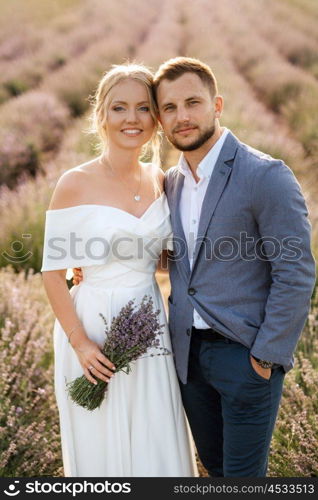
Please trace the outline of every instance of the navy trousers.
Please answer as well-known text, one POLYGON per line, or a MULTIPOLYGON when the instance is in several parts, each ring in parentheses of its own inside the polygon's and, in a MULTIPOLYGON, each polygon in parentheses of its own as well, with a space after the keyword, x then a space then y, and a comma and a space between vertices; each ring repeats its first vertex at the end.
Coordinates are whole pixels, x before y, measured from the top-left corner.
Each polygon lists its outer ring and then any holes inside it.
POLYGON ((201 340, 192 334, 189 364, 189 373, 187 385, 180 383, 182 399, 200 459, 211 477, 266 477, 269 448, 281 397, 285 372, 280 366, 273 369, 270 379, 266 380, 255 371, 251 363, 249 349, 242 344, 226 339, 210 341, 201 340))

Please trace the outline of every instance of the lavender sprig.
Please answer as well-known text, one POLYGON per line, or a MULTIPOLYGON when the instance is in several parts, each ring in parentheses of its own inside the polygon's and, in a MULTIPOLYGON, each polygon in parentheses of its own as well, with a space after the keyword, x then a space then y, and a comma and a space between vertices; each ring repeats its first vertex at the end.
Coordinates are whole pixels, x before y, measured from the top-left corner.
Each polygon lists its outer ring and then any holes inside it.
MULTIPOLYGON (((122 371, 127 374, 131 371, 131 363, 136 360, 148 356, 143 356, 151 347, 163 351, 158 354, 151 353, 150 356, 171 354, 169 350, 160 346, 159 335, 163 334, 162 328, 165 325, 160 325, 158 319, 161 310, 154 310, 152 297, 145 295, 142 300, 138 310, 134 304, 134 300, 130 300, 120 311, 118 315, 113 317, 111 324, 109 329, 106 318, 100 313, 105 325, 106 340, 102 349, 103 354, 116 366, 115 372, 122 371)), ((84 375, 66 384, 71 399, 77 404, 91 411, 100 406, 103 400, 109 384, 100 379, 97 379, 97 385, 92 384, 84 375)))

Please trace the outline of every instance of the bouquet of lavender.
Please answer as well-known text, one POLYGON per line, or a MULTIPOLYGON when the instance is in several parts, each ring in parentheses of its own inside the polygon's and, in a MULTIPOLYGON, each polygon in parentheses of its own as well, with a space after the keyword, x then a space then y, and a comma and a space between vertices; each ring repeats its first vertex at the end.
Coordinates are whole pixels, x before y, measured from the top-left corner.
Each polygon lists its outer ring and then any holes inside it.
MULTIPOLYGON (((128 374, 131 370, 131 362, 145 356, 143 356, 149 348, 155 348, 161 351, 159 354, 150 354, 150 356, 170 354, 169 350, 159 346, 160 342, 158 336, 163 333, 160 329, 165 325, 160 325, 158 321, 160 310, 154 311, 152 298, 145 295, 142 300, 140 306, 137 310, 132 299, 122 308, 117 316, 113 319, 109 330, 106 319, 100 312, 100 316, 104 319, 106 339, 102 350, 103 354, 113 362, 116 368, 115 372, 122 371, 128 374)), ((89 410, 93 410, 100 406, 107 390, 108 383, 100 379, 97 379, 97 385, 92 384, 84 375, 66 384, 71 398, 75 403, 89 410)))

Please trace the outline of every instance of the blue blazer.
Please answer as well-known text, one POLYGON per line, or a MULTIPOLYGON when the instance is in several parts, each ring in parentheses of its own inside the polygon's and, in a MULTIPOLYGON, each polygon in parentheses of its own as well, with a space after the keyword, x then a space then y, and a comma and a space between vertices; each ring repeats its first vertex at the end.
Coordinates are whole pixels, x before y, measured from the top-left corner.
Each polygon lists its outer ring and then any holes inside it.
POLYGON ((179 203, 184 177, 177 167, 172 167, 165 174, 165 188, 171 213, 173 233, 173 250, 169 264, 171 284, 171 294, 168 300, 169 308, 169 325, 178 376, 183 383, 187 382, 188 362, 194 307, 209 326, 230 339, 240 342, 250 349, 255 357, 281 364, 286 372, 293 367, 293 353, 307 317, 315 281, 315 262, 310 249, 310 236, 311 228, 305 203, 299 184, 291 170, 280 160, 274 159, 240 142, 230 131, 223 146, 209 182, 202 208, 194 254, 193 266, 190 270, 187 246, 179 212, 179 203))

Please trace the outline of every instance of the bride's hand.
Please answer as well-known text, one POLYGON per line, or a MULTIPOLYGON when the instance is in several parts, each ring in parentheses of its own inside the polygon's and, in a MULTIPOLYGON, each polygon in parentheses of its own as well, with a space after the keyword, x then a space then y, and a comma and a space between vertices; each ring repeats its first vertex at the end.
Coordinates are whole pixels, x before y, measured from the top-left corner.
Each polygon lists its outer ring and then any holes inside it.
POLYGON ((96 384, 96 381, 94 377, 96 377, 106 382, 108 382, 114 374, 115 367, 111 361, 102 353, 99 346, 93 341, 87 338, 88 339, 83 340, 77 345, 73 346, 74 349, 77 355, 86 377, 90 382, 96 384))

